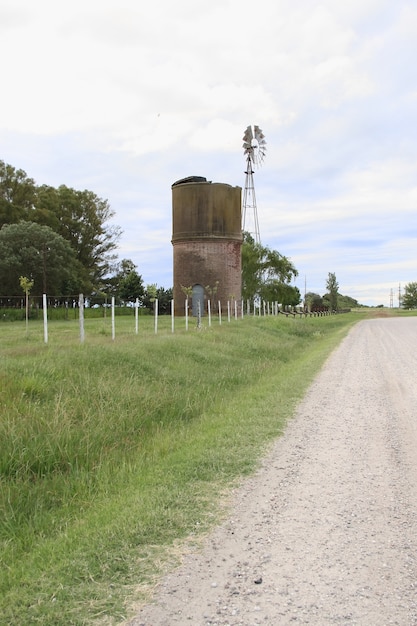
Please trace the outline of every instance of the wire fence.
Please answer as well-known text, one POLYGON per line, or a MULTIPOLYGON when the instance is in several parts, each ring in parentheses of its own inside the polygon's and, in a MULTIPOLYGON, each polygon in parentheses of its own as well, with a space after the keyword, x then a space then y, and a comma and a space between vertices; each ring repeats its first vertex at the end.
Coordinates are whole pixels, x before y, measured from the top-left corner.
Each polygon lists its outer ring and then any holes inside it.
MULTIPOLYGON (((63 297, 59 296, 46 296, 46 306, 48 310, 48 318, 52 320, 65 319, 78 319, 79 315, 79 308, 80 294, 63 297)), ((0 298, 0 316, 5 321, 9 321, 24 320, 26 316, 26 300, 25 296, 4 296, 0 298)), ((106 310, 111 309, 111 297, 101 297, 95 296, 84 299, 84 308, 89 311, 88 317, 101 317, 106 314, 106 310)), ((45 296, 29 296, 28 301, 28 315, 29 319, 41 319, 43 316, 43 311, 45 304, 45 296)), ((133 303, 124 304, 121 300, 115 298, 115 305, 118 309, 118 315, 126 315, 131 314, 131 308, 133 308, 133 303)), ((145 307, 142 312, 149 312, 145 307)))
MULTIPOLYGON (((0 298, 0 318, 3 322, 12 321, 26 321, 26 326, 30 320, 43 320, 44 342, 48 344, 48 323, 52 320, 77 320, 79 325, 79 337, 82 344, 85 339, 85 319, 102 318, 111 320, 111 330, 112 340, 116 335, 116 317, 125 316, 134 316, 134 330, 137 335, 139 331, 139 317, 144 315, 153 317, 154 334, 158 333, 160 313, 158 298, 153 301, 151 310, 143 307, 138 299, 134 302, 125 303, 118 301, 115 297, 107 298, 84 298, 83 294, 63 298, 44 295, 40 297, 4 297, 0 298)), ((206 300, 202 303, 198 302, 197 314, 191 300, 185 299, 177 309, 174 300, 171 300, 168 314, 171 320, 171 333, 175 332, 178 322, 182 318, 182 328, 188 329, 191 324, 201 329, 203 321, 209 327, 214 323, 220 324, 250 316, 265 316, 306 317, 331 315, 337 312, 323 308, 312 310, 301 307, 286 307, 277 302, 269 302, 258 299, 243 301, 230 300, 226 302, 206 300)), ((164 328, 167 327, 167 315, 164 315, 164 328)))

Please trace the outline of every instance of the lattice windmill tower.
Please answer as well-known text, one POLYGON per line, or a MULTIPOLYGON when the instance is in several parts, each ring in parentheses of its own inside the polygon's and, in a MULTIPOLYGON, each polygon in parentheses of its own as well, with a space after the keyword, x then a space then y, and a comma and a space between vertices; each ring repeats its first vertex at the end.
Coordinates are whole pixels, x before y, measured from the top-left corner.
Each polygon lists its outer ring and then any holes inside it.
POLYGON ((246 175, 242 206, 242 230, 248 232, 253 236, 256 243, 260 243, 260 234, 254 183, 253 175, 254 173, 254 167, 259 167, 262 163, 266 154, 266 144, 265 137, 258 125, 248 126, 243 137, 243 147, 246 160, 246 166, 245 175, 246 175))

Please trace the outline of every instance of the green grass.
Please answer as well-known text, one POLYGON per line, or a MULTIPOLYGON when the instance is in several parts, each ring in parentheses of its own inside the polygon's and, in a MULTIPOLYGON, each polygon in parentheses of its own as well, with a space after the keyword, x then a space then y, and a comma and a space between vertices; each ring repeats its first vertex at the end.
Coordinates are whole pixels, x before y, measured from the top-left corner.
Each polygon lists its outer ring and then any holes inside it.
POLYGON ((208 329, 206 319, 200 332, 191 320, 188 333, 182 320, 176 320, 176 332, 172 335, 170 318, 161 318, 155 336, 152 317, 140 320, 139 335, 135 335, 133 318, 117 319, 116 340, 111 339, 110 320, 86 319, 86 341, 80 345, 76 321, 56 321, 49 325, 49 343, 44 345, 42 323, 32 321, 26 338, 23 324, 5 323, 0 326, 0 538, 0 614, 4 624, 80 625, 89 624, 116 624, 132 614, 136 605, 145 599, 157 576, 173 563, 184 542, 196 540, 221 517, 226 492, 240 478, 253 471, 269 443, 281 433, 294 408, 332 348, 340 341, 352 324, 368 313, 357 313, 329 317, 300 319, 273 317, 216 322, 208 329))

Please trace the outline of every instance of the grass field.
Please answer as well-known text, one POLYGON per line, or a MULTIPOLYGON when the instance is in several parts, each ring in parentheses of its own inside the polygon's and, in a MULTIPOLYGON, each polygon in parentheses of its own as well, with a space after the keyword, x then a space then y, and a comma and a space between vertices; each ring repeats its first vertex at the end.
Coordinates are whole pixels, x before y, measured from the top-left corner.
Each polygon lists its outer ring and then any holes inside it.
POLYGON ((0 323, 0 623, 16 626, 30 624, 55 625, 120 624, 147 595, 158 575, 173 563, 184 542, 196 541, 220 518, 228 490, 237 480, 253 471, 269 443, 282 432, 285 423, 329 353, 354 323, 370 313, 364 312, 318 318, 252 317, 206 326, 197 331, 194 320, 186 333, 184 320, 178 320, 173 335, 170 318, 160 318, 156 336, 152 317, 142 319, 136 336, 133 317, 117 319, 115 341, 111 337, 110 319, 86 319, 84 344, 80 344, 77 321, 50 322, 48 344, 44 345, 42 322, 30 321, 27 337, 24 322, 0 323))

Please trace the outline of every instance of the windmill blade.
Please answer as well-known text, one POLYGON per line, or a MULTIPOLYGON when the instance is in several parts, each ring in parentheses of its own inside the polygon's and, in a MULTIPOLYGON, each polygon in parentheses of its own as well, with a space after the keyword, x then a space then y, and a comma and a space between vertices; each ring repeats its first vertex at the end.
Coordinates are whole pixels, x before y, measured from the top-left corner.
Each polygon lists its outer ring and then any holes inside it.
POLYGON ((265 136, 259 126, 254 126, 255 134, 255 138, 257 141, 259 145, 266 145, 265 136))
POLYGON ((258 165, 262 162, 265 157, 266 153, 266 145, 265 136, 259 126, 255 125, 254 127, 255 135, 255 139, 258 145, 257 159, 258 165))
POLYGON ((249 143, 251 146, 251 144, 253 137, 252 127, 249 125, 246 130, 243 137, 243 141, 246 143, 249 143))
POLYGON ((248 126, 244 134, 243 139, 244 142, 242 147, 244 148, 244 154, 247 155, 251 155, 253 149, 252 147, 252 143, 253 135, 251 126, 248 126))

